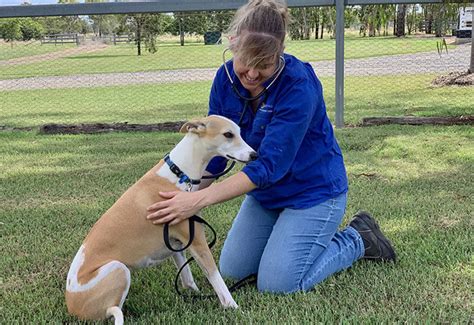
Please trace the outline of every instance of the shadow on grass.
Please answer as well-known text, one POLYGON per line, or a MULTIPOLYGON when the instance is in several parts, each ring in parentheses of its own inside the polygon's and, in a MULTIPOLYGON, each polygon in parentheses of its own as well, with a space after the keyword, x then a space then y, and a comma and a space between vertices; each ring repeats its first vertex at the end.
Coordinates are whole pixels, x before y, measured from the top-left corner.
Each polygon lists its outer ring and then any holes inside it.
POLYGON ((69 56, 64 58, 68 60, 83 59, 95 59, 112 58, 116 58, 133 57, 137 57, 137 55, 135 54, 123 54, 117 55, 119 54, 109 55, 106 54, 102 55, 89 55, 69 56))

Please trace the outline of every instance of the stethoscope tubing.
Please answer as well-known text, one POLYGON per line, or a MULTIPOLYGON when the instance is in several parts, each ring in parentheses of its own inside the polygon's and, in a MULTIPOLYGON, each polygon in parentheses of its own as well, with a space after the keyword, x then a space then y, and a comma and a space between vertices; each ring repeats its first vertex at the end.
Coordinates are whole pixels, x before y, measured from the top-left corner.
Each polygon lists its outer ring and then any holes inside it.
POLYGON ((228 48, 223 51, 222 57, 223 55, 223 65, 230 83, 234 92, 236 93, 238 97, 246 101, 251 101, 255 100, 259 98, 268 91, 268 90, 276 81, 281 74, 285 67, 285 61, 283 56, 279 55, 280 63, 278 69, 274 71, 276 72, 270 77, 274 79, 260 92, 260 93, 255 96, 251 97, 246 97, 240 94, 240 93, 231 76, 227 66, 226 63, 226 59, 225 55, 226 53, 229 49, 228 48))

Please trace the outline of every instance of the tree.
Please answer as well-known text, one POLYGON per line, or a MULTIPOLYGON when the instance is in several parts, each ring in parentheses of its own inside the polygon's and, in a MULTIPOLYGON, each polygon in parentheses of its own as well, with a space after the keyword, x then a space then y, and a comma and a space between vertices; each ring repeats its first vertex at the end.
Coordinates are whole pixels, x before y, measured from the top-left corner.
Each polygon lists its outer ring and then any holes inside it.
POLYGON ((408 35, 410 35, 415 32, 416 32, 417 20, 417 6, 418 5, 414 4, 408 7, 408 8, 406 24, 407 24, 407 29, 408 35))
POLYGON ((31 18, 19 18, 17 19, 7 19, 0 23, 0 35, 5 41, 9 42, 13 45, 13 41, 19 40, 28 41, 32 39, 40 39, 44 33, 44 29, 42 25, 37 21, 31 18))
POLYGON ((227 30, 234 15, 235 11, 212 11, 205 14, 206 21, 205 26, 205 31, 218 31, 223 33, 227 30))
POLYGON ((22 38, 21 28, 20 24, 19 19, 6 19, 0 26, 0 35, 6 42, 10 42, 12 47, 13 47, 13 42, 16 40, 21 40, 22 38))
POLYGON ((208 19, 205 13, 199 12, 177 12, 173 14, 174 20, 172 26, 169 26, 168 30, 172 32, 172 34, 180 36, 180 42, 181 46, 184 46, 184 35, 187 33, 193 33, 203 35, 208 29, 208 19))
POLYGON ((38 21, 31 18, 24 18, 20 20, 20 28, 22 36, 22 40, 24 41, 28 41, 34 39, 41 39, 44 34, 44 30, 45 32, 43 25, 38 21))
POLYGON ((37 19, 42 25, 44 29, 45 34, 50 34, 73 33, 79 33, 84 34, 90 31, 90 27, 87 22, 83 19, 77 16, 65 16, 61 17, 44 17, 37 19))
MULTIPOLYGON (((124 22, 122 23, 128 26, 128 29, 133 30, 135 34, 135 43, 137 46, 137 55, 141 55, 142 40, 144 41, 147 49, 150 53, 154 53, 157 51, 156 42, 156 37, 163 32, 167 24, 169 24, 169 19, 164 18, 167 15, 159 14, 135 14, 126 16, 124 22)), ((125 29, 123 26, 119 28, 123 30, 125 29)))
POLYGON ((106 35, 113 34, 119 28, 120 22, 120 17, 117 15, 92 15, 88 17, 92 23, 92 29, 95 35, 102 37, 102 35, 106 35))
POLYGON ((405 36, 405 23, 406 11, 407 5, 405 4, 398 4, 397 7, 396 21, 395 36, 400 37, 405 36))

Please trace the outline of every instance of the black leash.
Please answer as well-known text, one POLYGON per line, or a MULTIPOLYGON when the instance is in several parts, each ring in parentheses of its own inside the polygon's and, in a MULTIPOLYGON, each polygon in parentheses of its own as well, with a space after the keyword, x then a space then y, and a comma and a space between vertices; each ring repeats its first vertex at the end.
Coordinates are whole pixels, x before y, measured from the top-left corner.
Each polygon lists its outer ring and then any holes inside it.
POLYGON ((222 176, 228 173, 234 167, 236 162, 234 161, 232 161, 230 166, 228 168, 221 172, 216 174, 204 176, 203 175, 201 179, 217 179, 222 176))
MULTIPOLYGON (((217 240, 216 232, 210 224, 200 217, 195 215, 188 219, 189 221, 189 233, 190 235, 188 243, 183 247, 177 248, 173 248, 170 241, 169 236, 169 224, 164 224, 164 240, 166 247, 172 251, 177 252, 183 251, 189 247, 194 239, 195 233, 195 222, 201 223, 207 226, 211 231, 213 235, 213 239, 211 241, 208 245, 210 249, 214 246, 217 240)), ((202 295, 184 294, 179 288, 179 283, 180 275, 183 269, 195 258, 191 257, 180 267, 175 278, 174 284, 176 292, 181 296, 185 298, 194 298, 192 299, 201 298, 214 298, 216 295, 202 295)), ((229 286, 229 291, 232 292, 246 285, 256 282, 256 275, 252 274, 240 280, 230 287, 229 286)))
MULTIPOLYGON (((217 240, 217 234, 213 227, 203 219, 197 215, 193 215, 188 219, 189 223, 189 242, 183 247, 177 248, 173 248, 170 241, 169 232, 169 223, 166 223, 163 228, 163 235, 165 244, 168 249, 174 252, 180 252, 185 250, 191 245, 195 235, 195 222, 198 222, 207 226, 212 232, 213 238, 208 245, 211 250, 217 240)), ((212 298, 216 295, 195 295, 182 293, 179 288, 179 280, 182 270, 195 258, 191 257, 179 269, 175 278, 174 284, 176 292, 181 296, 187 298, 212 298)), ((198 181, 189 179, 170 159, 169 155, 165 155, 165 160, 170 167, 171 171, 177 175, 180 179, 180 183, 183 182, 195 184, 198 184, 198 181)), ((252 274, 240 280, 230 287, 228 291, 232 292, 248 284, 255 283, 256 281, 256 274, 252 274)), ((235 165, 235 161, 232 161, 230 166, 222 172, 214 175, 203 176, 202 179, 216 179, 228 173, 235 165)))

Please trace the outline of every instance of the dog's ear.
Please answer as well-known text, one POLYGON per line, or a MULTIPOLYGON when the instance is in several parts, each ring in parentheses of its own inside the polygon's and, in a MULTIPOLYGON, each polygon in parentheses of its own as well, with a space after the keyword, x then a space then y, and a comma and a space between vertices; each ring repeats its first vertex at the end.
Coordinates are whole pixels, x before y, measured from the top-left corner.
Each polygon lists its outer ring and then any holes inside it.
POLYGON ((187 122, 181 127, 180 132, 182 133, 186 133, 191 132, 199 135, 203 133, 206 129, 206 125, 203 123, 199 121, 190 121, 188 122, 187 122))

